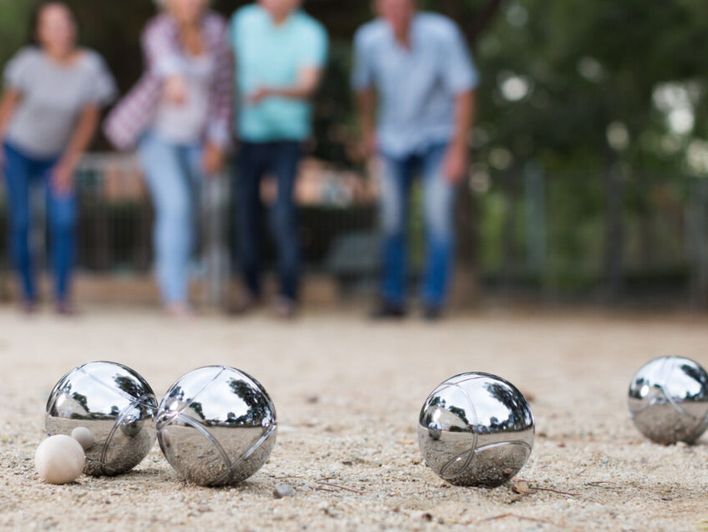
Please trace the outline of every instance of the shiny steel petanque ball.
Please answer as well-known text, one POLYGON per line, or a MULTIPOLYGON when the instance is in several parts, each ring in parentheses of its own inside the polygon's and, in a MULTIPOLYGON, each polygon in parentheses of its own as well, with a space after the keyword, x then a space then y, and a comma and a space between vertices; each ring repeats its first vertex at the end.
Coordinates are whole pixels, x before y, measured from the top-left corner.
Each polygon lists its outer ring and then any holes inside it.
POLYGON ((74 437, 84 447, 86 456, 84 473, 95 476, 112 476, 128 472, 142 461, 154 445, 156 438, 155 418, 157 403, 154 393, 146 381, 133 370, 120 364, 109 362, 92 362, 72 370, 59 381, 51 392, 46 406, 45 427, 48 436, 63 435, 74 437))
POLYGON ((494 375, 483 373, 466 373, 451 378, 439 385, 426 400, 420 413, 418 428, 419 445, 426 464, 439 476, 451 484, 463 486, 495 487, 503 484, 517 474, 527 461, 532 451, 534 436, 534 419, 528 403, 520 391, 510 383, 494 375))
POLYGON ((696 442, 708 428, 708 374, 704 368, 691 359, 673 356, 656 358, 643 366, 635 375, 630 385, 628 403, 631 416, 635 425, 641 433, 651 440, 660 444, 669 445, 681 442, 692 444, 696 442))
POLYGON ((157 421, 158 439, 163 452, 170 464, 184 480, 202 486, 220 486, 237 484, 256 473, 267 461, 275 444, 277 428, 275 407, 268 394, 261 384, 247 374, 233 368, 214 366, 195 370, 182 377, 170 388, 160 404, 157 421))

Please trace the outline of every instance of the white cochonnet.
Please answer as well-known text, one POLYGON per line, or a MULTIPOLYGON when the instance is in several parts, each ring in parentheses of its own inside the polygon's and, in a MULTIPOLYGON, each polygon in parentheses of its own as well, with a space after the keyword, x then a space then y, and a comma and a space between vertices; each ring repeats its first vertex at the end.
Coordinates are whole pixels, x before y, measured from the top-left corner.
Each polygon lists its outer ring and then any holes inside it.
POLYGON ((82 473, 85 462, 84 450, 79 442, 67 435, 55 435, 44 440, 37 449, 35 456, 35 466, 40 477, 44 482, 52 484, 65 484, 75 481, 82 473))

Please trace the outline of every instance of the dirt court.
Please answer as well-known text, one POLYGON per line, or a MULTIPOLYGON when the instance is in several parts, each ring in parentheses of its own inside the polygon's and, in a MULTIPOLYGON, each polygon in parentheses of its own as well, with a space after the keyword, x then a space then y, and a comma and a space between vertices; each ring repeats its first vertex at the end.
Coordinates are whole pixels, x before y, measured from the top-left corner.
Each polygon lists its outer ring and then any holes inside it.
POLYGON ((187 323, 170 321, 148 310, 98 308, 71 322, 45 314, 29 319, 0 308, 0 371, 2 386, 0 413, 0 528, 5 529, 303 529, 348 530, 465 528, 511 530, 708 530, 708 436, 696 446, 660 447, 642 439, 628 419, 625 397, 630 377, 649 357, 680 353, 708 365, 708 317, 603 315, 599 312, 525 313, 487 310, 431 326, 414 319, 401 324, 372 325, 353 312, 314 311, 293 324, 276 323, 263 315, 237 321, 212 316, 187 323), (196 488, 178 482, 157 447, 135 471, 119 478, 81 478, 77 484, 57 487, 40 484, 33 465, 34 450, 42 437, 44 404, 51 387, 71 367, 96 359, 120 361, 141 372, 160 396, 175 379, 195 367, 212 364, 234 365, 256 376, 267 387, 278 409, 279 439, 268 465, 243 485, 225 489, 196 488), (449 487, 421 463, 415 433, 417 414, 427 394, 445 377, 471 370, 494 372, 516 383, 530 398, 537 425, 533 457, 517 478, 528 481, 530 488, 516 494, 510 485, 493 490, 449 487), (273 488, 282 482, 294 488, 294 496, 275 500, 273 488))

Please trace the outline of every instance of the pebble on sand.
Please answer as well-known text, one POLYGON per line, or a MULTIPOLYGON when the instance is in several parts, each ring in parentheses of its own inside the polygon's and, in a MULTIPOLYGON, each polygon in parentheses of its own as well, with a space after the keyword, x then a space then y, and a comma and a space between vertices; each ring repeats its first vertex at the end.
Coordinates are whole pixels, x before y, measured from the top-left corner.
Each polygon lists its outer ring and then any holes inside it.
POLYGON ((74 438, 64 435, 56 435, 46 439, 38 446, 35 456, 35 465, 41 479, 45 482, 52 484, 65 484, 75 481, 82 473, 85 461, 84 449, 74 438))
POLYGON ((282 498, 294 496, 294 490, 290 485, 286 484, 279 484, 275 486, 273 493, 274 498, 278 499, 282 499, 282 498))

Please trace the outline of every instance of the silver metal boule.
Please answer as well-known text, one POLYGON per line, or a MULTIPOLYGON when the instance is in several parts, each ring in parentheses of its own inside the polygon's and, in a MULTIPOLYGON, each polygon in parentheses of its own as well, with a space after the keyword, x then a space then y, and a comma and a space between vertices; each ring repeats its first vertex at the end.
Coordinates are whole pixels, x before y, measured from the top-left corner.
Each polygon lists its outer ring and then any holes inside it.
POLYGON ((182 377, 170 388, 160 404, 157 420, 158 439, 162 450, 169 463, 184 480, 201 486, 219 486, 236 484, 250 477, 266 463, 275 444, 277 430, 276 411, 273 403, 263 386, 250 376, 236 369, 219 366, 212 366, 195 370, 182 377))
POLYGON ((452 484, 464 486, 496 487, 506 482, 519 472, 527 461, 532 451, 534 436, 534 419, 530 408, 522 393, 510 383, 496 376, 485 373, 466 373, 448 379, 436 388, 425 401, 419 417, 418 432, 419 445, 426 464, 439 476, 452 484))
POLYGON ((128 472, 140 463, 150 451, 156 441, 156 431, 154 419, 157 409, 157 403, 154 393, 146 381, 133 370, 121 364, 109 362, 93 362, 74 369, 64 376, 54 387, 47 402, 45 420, 45 429, 48 436, 82 434, 82 445, 85 445, 86 460, 84 470, 86 474, 96 476, 112 476, 128 472))
POLYGON ((704 368, 696 362, 688 358, 673 356, 656 358, 642 367, 634 376, 629 387, 628 402, 631 417, 638 430, 649 439, 657 443, 669 445, 681 442, 692 444, 696 442, 708 428, 708 374, 704 368))

